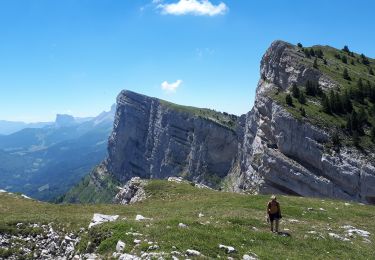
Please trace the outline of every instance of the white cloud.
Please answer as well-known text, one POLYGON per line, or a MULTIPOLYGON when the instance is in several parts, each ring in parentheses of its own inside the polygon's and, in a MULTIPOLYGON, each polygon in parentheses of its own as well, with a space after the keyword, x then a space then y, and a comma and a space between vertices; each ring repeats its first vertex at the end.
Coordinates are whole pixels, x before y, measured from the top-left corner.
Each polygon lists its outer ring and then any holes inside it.
MULTIPOLYGON (((226 13, 228 9, 227 5, 222 2, 217 5, 212 4, 209 0, 180 0, 176 3, 166 4, 161 4, 163 3, 158 4, 158 8, 161 9, 163 14, 180 15, 186 15, 188 14, 204 16, 205 15, 209 16, 222 15, 226 13)), ((161 2, 159 1, 155 0, 152 2, 161 2)))
POLYGON ((168 93, 172 93, 176 92, 177 88, 182 84, 182 80, 177 80, 177 81, 172 83, 168 83, 167 81, 162 82, 161 85, 162 90, 163 90, 168 93))

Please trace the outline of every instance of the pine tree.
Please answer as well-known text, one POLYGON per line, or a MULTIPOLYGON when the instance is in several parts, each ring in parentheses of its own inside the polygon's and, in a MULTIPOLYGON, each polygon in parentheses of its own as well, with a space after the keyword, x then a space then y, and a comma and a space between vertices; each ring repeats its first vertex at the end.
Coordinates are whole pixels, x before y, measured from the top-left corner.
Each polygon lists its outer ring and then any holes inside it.
POLYGON ((359 128, 358 129, 361 134, 363 131, 363 127, 368 121, 368 117, 366 112, 364 108, 364 107, 361 106, 358 112, 358 124, 359 128))
POLYGON ((300 90, 299 89, 295 83, 293 83, 292 90, 292 94, 294 98, 299 98, 300 94, 300 90))
POLYGON ((359 127, 358 117, 356 112, 353 108, 353 110, 350 116, 350 120, 351 124, 350 127, 351 131, 359 131, 357 130, 361 127, 359 127))
POLYGON ((304 49, 304 53, 307 58, 311 58, 311 57, 310 53, 308 49, 304 49))
POLYGON ((318 65, 317 58, 314 59, 313 67, 316 69, 318 69, 318 65))
POLYGON ((325 95, 323 95, 322 102, 322 108, 325 113, 330 114, 331 114, 331 107, 328 97, 325 95))
POLYGON ((346 44, 342 50, 345 52, 350 53, 350 51, 347 45, 346 44))
POLYGON ((375 143, 375 126, 372 126, 370 134, 372 142, 375 143))
POLYGON ((361 54, 362 63, 367 66, 370 64, 370 63, 367 57, 363 54, 361 54))
POLYGON ((342 103, 344 111, 348 113, 351 113, 353 109, 352 103, 350 97, 350 96, 347 90, 346 90, 344 94, 342 96, 342 103))
POLYGON ((323 58, 324 54, 322 50, 320 49, 319 49, 315 51, 316 56, 321 59, 323 58))
POLYGON ((336 152, 340 152, 341 145, 341 141, 339 136, 338 131, 334 131, 333 135, 332 136, 332 143, 334 148, 336 152))
POLYGON ((374 75, 374 72, 372 68, 370 66, 369 71, 370 76, 371 75, 374 75))
POLYGON ((364 86, 362 80, 363 79, 359 79, 357 83, 357 90, 355 94, 355 97, 358 102, 363 103, 364 103, 365 91, 364 86))
POLYGON ((310 54, 313 58, 315 56, 315 52, 313 48, 311 48, 310 50, 310 54))
POLYGON ((299 48, 303 48, 303 45, 300 43, 297 44, 297 45, 299 48))
POLYGON ((315 96, 315 94, 312 86, 312 82, 308 80, 305 85, 305 90, 307 95, 311 96, 315 96))
POLYGON ((336 113, 340 114, 343 113, 343 105, 342 100, 337 92, 334 95, 335 102, 334 100, 335 106, 335 113, 336 113))
POLYGON ((352 124, 353 126, 352 122, 352 118, 350 114, 347 118, 346 127, 346 129, 351 135, 353 131, 352 124))
POLYGON ((347 68, 345 68, 343 72, 343 77, 345 80, 349 80, 350 82, 351 79, 348 72, 347 68))
POLYGON ((329 93, 329 94, 328 98, 331 110, 331 112, 336 113, 335 95, 334 94, 333 90, 331 89, 329 93))
POLYGON ((306 117, 306 112, 304 108, 302 106, 300 109, 300 113, 302 117, 306 117))
POLYGON ((370 102, 375 103, 375 86, 370 86, 369 97, 370 102))
POLYGON ((355 66, 355 64, 354 60, 351 60, 351 65, 355 66))
POLYGON ((289 106, 293 106, 293 100, 290 94, 287 94, 285 100, 287 105, 289 106))
POLYGON ((344 54, 341 58, 342 62, 346 64, 347 64, 347 58, 344 54))
POLYGON ((323 91, 317 82, 313 82, 308 80, 305 86, 306 94, 310 96, 317 96, 315 95, 322 96, 323 91))
POLYGON ((304 93, 302 92, 301 92, 298 98, 299 103, 303 105, 306 104, 306 98, 304 93))
POLYGON ((360 139, 359 135, 357 131, 354 131, 353 134, 353 142, 354 146, 359 147, 360 147, 360 139))

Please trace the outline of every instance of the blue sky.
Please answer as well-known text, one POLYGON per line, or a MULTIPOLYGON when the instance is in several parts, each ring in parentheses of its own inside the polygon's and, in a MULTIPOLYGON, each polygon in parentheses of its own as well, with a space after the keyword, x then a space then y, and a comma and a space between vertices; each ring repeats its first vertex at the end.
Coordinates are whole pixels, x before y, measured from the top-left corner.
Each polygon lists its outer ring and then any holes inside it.
POLYGON ((347 44, 353 50, 375 58, 375 23, 374 18, 375 2, 371 0, 343 1, 333 0, 301 1, 209 0, 66 0, 62 1, 38 0, 1 0, 0 8, 0 119, 31 121, 44 121, 53 120, 56 113, 68 113, 77 116, 92 116, 110 108, 121 89, 127 89, 181 104, 212 108, 236 114, 243 114, 250 110, 253 104, 256 85, 259 78, 259 65, 261 57, 273 40, 280 39, 294 43, 300 42, 305 45, 324 44, 340 48, 347 44))

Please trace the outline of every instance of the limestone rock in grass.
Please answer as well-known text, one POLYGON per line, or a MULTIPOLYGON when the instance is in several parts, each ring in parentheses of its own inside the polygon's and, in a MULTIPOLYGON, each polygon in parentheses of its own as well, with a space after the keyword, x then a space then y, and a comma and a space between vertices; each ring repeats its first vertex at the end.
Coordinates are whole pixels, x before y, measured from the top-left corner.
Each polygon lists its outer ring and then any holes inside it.
POLYGON ((236 252, 235 248, 231 246, 227 246, 220 244, 219 247, 221 249, 225 249, 226 253, 232 253, 236 252))
POLYGON ((133 243, 134 241, 134 244, 140 244, 142 241, 138 239, 134 239, 133 243))
POLYGON ((148 247, 148 250, 156 250, 160 248, 158 245, 152 245, 148 247))
POLYGON ((199 251, 190 249, 188 249, 187 251, 186 249, 186 254, 189 256, 201 256, 202 255, 199 251))
POLYGON ((124 251, 125 247, 125 243, 123 241, 119 240, 117 243, 116 247, 116 251, 120 253, 124 251))
POLYGON ((176 255, 180 256, 183 254, 181 252, 177 251, 171 251, 170 255, 171 254, 172 255, 176 255))
POLYGON ((91 222, 89 225, 89 228, 93 227, 93 226, 107 222, 111 222, 117 220, 119 216, 120 215, 107 215, 96 213, 95 213, 91 222))
POLYGON ((129 254, 121 254, 118 259, 119 260, 140 260, 141 258, 137 256, 129 254))
POLYGON ((138 177, 134 177, 126 183, 124 187, 120 188, 120 190, 115 197, 114 201, 117 203, 122 204, 130 204, 144 200, 146 197, 146 193, 144 189, 144 187, 147 182, 148 181, 142 180, 138 177))
POLYGON ((212 188, 204 184, 200 183, 196 183, 195 182, 194 187, 196 187, 200 189, 207 189, 214 190, 212 188))
POLYGON ((179 223, 178 226, 180 228, 187 228, 188 226, 187 225, 183 223, 179 223))
POLYGON ((143 216, 139 214, 137 214, 135 218, 136 222, 137 221, 152 220, 152 218, 148 218, 143 216))
POLYGON ((350 241, 350 239, 346 238, 334 233, 329 233, 329 236, 336 239, 343 241, 350 241))
POLYGON ((258 260, 258 256, 256 254, 252 253, 248 254, 243 255, 242 259, 245 260, 258 260))
POLYGON ((362 237, 364 238, 368 238, 370 236, 370 232, 364 230, 358 229, 354 227, 349 225, 344 225, 346 226, 342 226, 342 228, 346 229, 346 232, 350 238, 351 237, 354 235, 357 235, 362 237))
POLYGON ((101 260, 101 257, 99 255, 92 253, 90 254, 84 254, 84 259, 89 260, 101 260))
POLYGON ((184 182, 184 179, 180 177, 169 177, 168 180, 169 182, 173 182, 180 183, 184 182))
POLYGON ((21 194, 21 198, 22 197, 26 199, 33 199, 23 194, 21 194))
POLYGON ((136 232, 126 232, 126 235, 139 236, 143 236, 143 234, 136 232))
POLYGON ((141 255, 141 259, 149 260, 156 259, 161 260, 165 259, 166 253, 162 252, 146 252, 148 253, 144 253, 141 255))

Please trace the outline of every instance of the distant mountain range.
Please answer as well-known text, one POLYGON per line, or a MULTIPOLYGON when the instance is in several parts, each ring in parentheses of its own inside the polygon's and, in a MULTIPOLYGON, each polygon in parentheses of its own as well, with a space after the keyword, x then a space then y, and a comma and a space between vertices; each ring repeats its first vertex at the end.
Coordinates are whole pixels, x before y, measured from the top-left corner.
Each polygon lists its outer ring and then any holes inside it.
POLYGON ((55 122, 45 123, 29 124, 1 121, 0 127, 2 134, 13 130, 19 127, 20 130, 7 135, 0 135, 0 189, 3 189, 14 192, 20 192, 41 200, 50 200, 64 193, 75 184, 106 156, 107 139, 112 129, 115 110, 115 105, 113 105, 110 111, 102 113, 95 117, 89 118, 76 118, 70 115, 57 115, 55 122))
POLYGON ((16 132, 26 128, 41 128, 53 124, 53 122, 41 122, 31 123, 19 122, 3 120, 0 120, 0 135, 8 135, 16 132))

